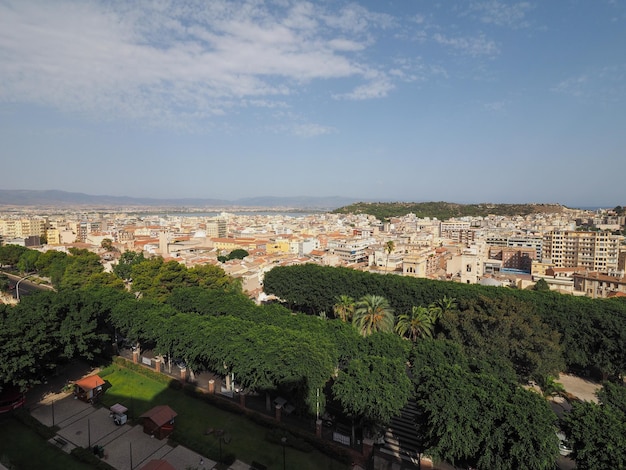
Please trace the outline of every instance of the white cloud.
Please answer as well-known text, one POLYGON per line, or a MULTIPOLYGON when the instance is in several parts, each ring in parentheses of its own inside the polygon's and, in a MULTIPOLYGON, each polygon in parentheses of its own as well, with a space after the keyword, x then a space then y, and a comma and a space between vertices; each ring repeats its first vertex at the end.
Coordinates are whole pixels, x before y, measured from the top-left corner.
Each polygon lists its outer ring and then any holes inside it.
POLYGON ((350 93, 338 94, 332 95, 335 99, 358 100, 363 100, 386 97, 390 91, 394 88, 392 81, 385 75, 381 75, 368 82, 353 89, 350 93))
MULTIPOLYGON (((236 107, 255 102, 270 107, 299 92, 300 84, 314 80, 369 79, 373 65, 366 62, 367 58, 353 56, 372 44, 375 30, 389 27, 394 21, 387 15, 374 13, 358 5, 350 4, 333 11, 322 5, 294 0, 269 4, 253 0, 228 1, 173 0, 128 2, 121 0, 84 2, 77 0, 8 0, 0 5, 0 101, 37 103, 65 110, 89 112, 102 118, 124 117, 158 122, 192 117, 198 119, 224 115, 236 107)), ((392 86, 386 78, 354 91, 361 99, 383 96, 392 86)))
POLYGON ((475 57, 482 56, 493 57, 499 54, 499 48, 495 42, 486 38, 484 34, 480 34, 476 36, 452 37, 439 33, 435 33, 432 37, 434 41, 441 45, 451 48, 463 54, 475 57))

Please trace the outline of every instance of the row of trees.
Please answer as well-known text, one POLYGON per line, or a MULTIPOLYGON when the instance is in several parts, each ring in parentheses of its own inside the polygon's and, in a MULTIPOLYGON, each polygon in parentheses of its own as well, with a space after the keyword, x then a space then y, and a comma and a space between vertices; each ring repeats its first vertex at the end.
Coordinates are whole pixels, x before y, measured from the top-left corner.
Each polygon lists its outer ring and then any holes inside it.
MULTIPOLYGON (((398 316, 411 313, 414 306, 428 306, 444 298, 456 299, 458 313, 453 316, 443 315, 436 333, 470 346, 468 352, 488 351, 499 355, 501 346, 509 356, 525 361, 532 359, 520 357, 534 350, 546 360, 537 357, 533 362, 540 361, 531 377, 541 381, 538 375, 565 368, 584 373, 600 373, 603 378, 619 378, 626 369, 626 302, 622 299, 595 299, 562 295, 557 293, 492 287, 411 278, 403 276, 385 276, 343 268, 335 268, 309 264, 276 268, 266 274, 264 281, 264 290, 281 298, 290 309, 311 314, 333 311, 339 297, 344 296, 356 299, 369 295, 385 297, 398 316), (501 340, 491 333, 495 328, 502 332, 501 340)), ((520 378, 528 378, 527 368, 520 364, 520 378)))
MULTIPOLYGON (((328 398, 321 393, 319 402, 323 409, 326 398, 338 402, 357 424, 387 422, 408 400, 411 389, 405 369, 408 351, 403 341, 395 335, 373 334, 364 339, 351 325, 294 314, 280 305, 257 306, 241 292, 240 284, 215 266, 204 266, 188 269, 176 262, 165 262, 160 258, 147 259, 140 255, 125 253, 112 274, 103 273, 102 265, 93 262, 93 256, 81 250, 74 250, 67 254, 57 254, 54 258, 60 276, 57 283, 58 291, 28 295, 16 307, 0 306, 0 329, 2 333, 0 351, 0 372, 5 383, 13 383, 25 388, 37 382, 59 363, 74 357, 92 358, 108 350, 115 338, 123 338, 166 357, 183 359, 192 371, 208 369, 225 374, 234 373, 239 386, 252 390, 286 389, 301 406, 301 411, 315 411, 318 401, 318 390, 329 392, 328 398), (20 337, 16 332, 27 329, 30 334, 20 337)), ((52 257, 40 253, 36 262, 52 257)), ((54 263, 36 265, 45 270, 54 263)))

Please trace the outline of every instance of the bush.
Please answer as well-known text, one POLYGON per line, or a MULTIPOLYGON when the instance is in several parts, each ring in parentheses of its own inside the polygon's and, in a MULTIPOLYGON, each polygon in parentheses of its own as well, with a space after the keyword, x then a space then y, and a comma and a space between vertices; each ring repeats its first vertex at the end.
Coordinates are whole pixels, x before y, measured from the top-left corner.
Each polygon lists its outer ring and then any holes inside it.
POLYGON ((86 449, 81 447, 77 447, 72 450, 70 454, 76 459, 89 465, 98 470, 115 470, 115 468, 103 461, 95 455, 91 449, 86 449))

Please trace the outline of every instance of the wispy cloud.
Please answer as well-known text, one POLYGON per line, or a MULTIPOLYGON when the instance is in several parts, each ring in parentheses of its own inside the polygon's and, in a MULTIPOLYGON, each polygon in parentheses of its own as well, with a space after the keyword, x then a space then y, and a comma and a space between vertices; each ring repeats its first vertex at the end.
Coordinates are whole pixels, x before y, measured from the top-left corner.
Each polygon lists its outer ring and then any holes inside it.
POLYGON ((350 92, 341 94, 335 94, 332 96, 336 99, 357 100, 365 100, 375 98, 381 98, 387 96, 390 91, 395 87, 388 75, 382 74, 377 77, 362 85, 358 86, 350 92))
POLYGON ((501 101, 496 101, 485 103, 483 104, 483 108, 488 111, 493 112, 500 112, 505 111, 508 104, 509 104, 508 101, 504 100, 499 100, 501 101))
POLYGON ((578 75, 566 78, 552 87, 552 91, 560 94, 569 95, 580 99, 605 103, 620 103, 626 100, 626 64, 608 66, 586 71, 578 75))
POLYGON ((483 34, 479 34, 475 36, 458 36, 454 37, 442 34, 443 33, 435 33, 432 37, 433 40, 439 44, 452 49, 460 53, 474 57, 484 56, 489 57, 493 57, 499 54, 499 48, 495 42, 489 39, 483 34))
POLYGON ((478 19, 483 23, 506 27, 510 27, 514 29, 528 27, 529 23, 527 17, 527 13, 533 9, 533 5, 529 1, 514 2, 495 0, 479 0, 469 2, 468 7, 467 14, 478 19))
POLYGON ((384 95, 394 86, 377 64, 367 62, 367 58, 354 56, 373 44, 375 31, 393 26, 393 19, 387 15, 374 13, 358 5, 349 4, 330 10, 330 6, 293 0, 268 4, 252 0, 213 0, 209 2, 189 0, 82 2, 78 0, 62 0, 51 2, 44 0, 10 0, 0 5, 0 101, 36 103, 71 111, 77 110, 95 115, 147 120, 155 123, 222 116, 240 106, 280 107, 307 82, 353 78, 363 83, 348 95, 356 99, 378 98, 384 95))
POLYGON ((313 137, 321 135, 336 133, 336 129, 329 126, 325 126, 317 124, 310 123, 308 124, 300 124, 293 126, 292 130, 294 134, 303 137, 313 137))

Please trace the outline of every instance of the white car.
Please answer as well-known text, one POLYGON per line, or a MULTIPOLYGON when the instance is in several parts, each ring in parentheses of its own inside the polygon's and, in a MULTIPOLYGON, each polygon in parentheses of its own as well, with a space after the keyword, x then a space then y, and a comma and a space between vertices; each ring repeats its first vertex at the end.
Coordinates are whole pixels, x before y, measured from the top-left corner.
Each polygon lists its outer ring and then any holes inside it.
POLYGON ((565 435, 562 431, 559 431, 556 433, 559 440, 559 451, 560 455, 564 456, 568 456, 572 453, 572 449, 569 445, 567 441, 567 439, 565 435))

